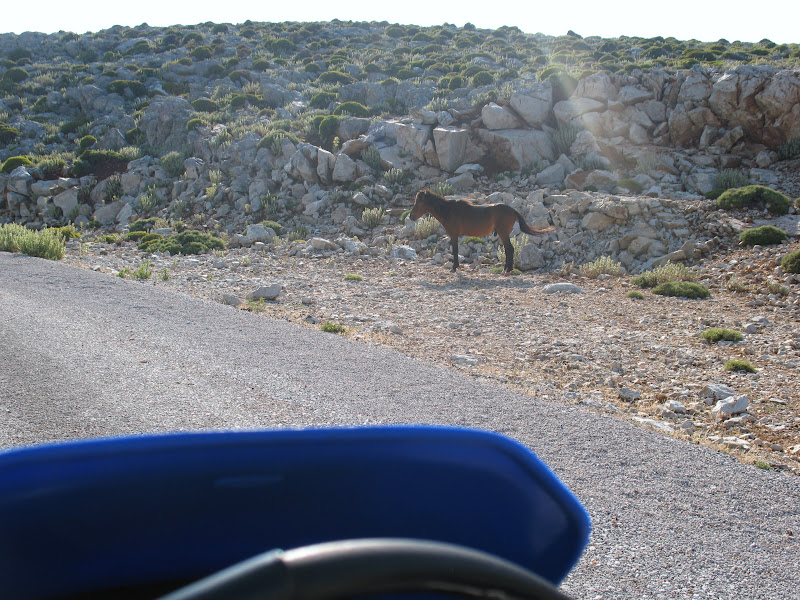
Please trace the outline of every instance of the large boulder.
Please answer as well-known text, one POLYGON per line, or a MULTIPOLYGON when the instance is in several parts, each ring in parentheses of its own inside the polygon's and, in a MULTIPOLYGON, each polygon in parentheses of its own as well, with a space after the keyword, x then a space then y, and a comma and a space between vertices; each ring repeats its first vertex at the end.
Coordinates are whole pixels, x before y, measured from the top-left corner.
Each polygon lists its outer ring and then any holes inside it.
POLYGON ((442 170, 449 172, 455 172, 460 166, 464 164, 467 146, 470 140, 469 131, 465 129, 450 127, 438 127, 433 130, 434 142, 438 158, 439 166, 442 170))
POLYGON ((554 106, 553 111, 557 121, 561 124, 567 124, 579 117, 587 113, 601 111, 605 110, 606 104, 595 99, 580 97, 575 97, 559 102, 554 106))
POLYGON ((154 97, 139 122, 139 128, 145 133, 149 146, 172 150, 181 151, 187 142, 187 123, 194 115, 194 111, 190 103, 185 98, 174 96, 154 97))
POLYGON ((554 151, 551 136, 545 132, 534 130, 513 130, 491 131, 479 128, 478 133, 480 139, 488 148, 488 155, 492 157, 499 169, 516 171, 533 166, 543 159, 554 161, 554 151))
POLYGON ((482 108, 481 113, 481 118, 485 127, 491 130, 516 129, 523 125, 513 112, 504 107, 500 106, 493 102, 491 102, 482 108))
POLYGON ((548 120, 552 106, 552 86, 548 81, 539 85, 530 88, 523 91, 512 94, 510 101, 511 106, 524 120, 529 126, 538 128, 548 120))
POLYGON ((680 88, 677 99, 678 103, 690 102, 696 105, 704 103, 709 97, 712 91, 712 84, 704 70, 698 66, 691 69, 680 88))
POLYGON ((404 151, 420 161, 425 161, 425 149, 431 137, 431 127, 417 124, 397 124, 395 130, 397 145, 404 151))

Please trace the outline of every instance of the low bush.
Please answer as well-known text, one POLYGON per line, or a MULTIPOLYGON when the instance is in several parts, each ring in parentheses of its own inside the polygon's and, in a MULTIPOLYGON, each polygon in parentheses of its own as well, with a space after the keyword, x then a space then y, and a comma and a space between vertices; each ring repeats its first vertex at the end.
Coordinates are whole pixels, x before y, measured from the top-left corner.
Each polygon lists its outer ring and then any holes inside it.
POLYGON ((191 132, 198 128, 207 126, 207 122, 203 119, 199 118, 193 118, 188 121, 186 126, 187 132, 191 132))
POLYGON ((13 67, 4 72, 3 79, 10 81, 14 83, 19 83, 23 81, 29 77, 29 73, 24 69, 20 67, 13 67))
POLYGON ((32 161, 25 156, 12 156, 7 159, 0 168, 0 173, 10 173, 19 166, 32 167, 33 165, 32 161))
POLYGON ((734 169, 724 169, 717 174, 714 180, 714 189, 723 191, 728 189, 739 188, 747 186, 750 182, 747 176, 743 173, 734 169))
POLYGON ((168 238, 152 240, 139 245, 139 250, 146 252, 168 252, 172 255, 177 255, 202 254, 214 249, 219 249, 221 250, 225 248, 225 242, 221 239, 211 234, 201 232, 194 230, 188 230, 168 238))
POLYGON ((60 260, 65 255, 65 236, 58 228, 35 231, 18 224, 0 224, 0 250, 53 260, 60 260))
POLYGON ((716 343, 720 341, 726 341, 737 342, 743 340, 743 334, 737 331, 723 328, 711 328, 704 331, 700 334, 700 338, 707 340, 710 343, 716 343))
POLYGON ((494 77, 489 71, 483 70, 475 74, 472 79, 472 85, 475 87, 481 87, 485 86, 490 85, 494 82, 494 77))
POLYGON ((797 137, 781 144, 777 148, 778 156, 780 160, 789 160, 800 156, 800 137, 797 137))
POLYGON ((354 83, 355 79, 349 74, 339 71, 327 71, 320 74, 317 80, 321 83, 342 84, 354 83))
POLYGON ((728 371, 737 372, 756 373, 757 369, 749 362, 745 360, 737 359, 727 361, 724 365, 724 369, 728 371))
POLYGON ((91 135, 87 135, 81 138, 78 145, 81 150, 85 150, 93 146, 97 143, 97 138, 91 135))
POLYGON ((160 158, 160 163, 168 175, 174 178, 178 178, 185 172, 185 168, 184 164, 185 158, 183 153, 175 151, 173 151, 166 154, 160 158))
POLYGON ((321 330, 325 332, 337 334, 343 334, 347 331, 345 327, 339 324, 330 322, 324 322, 320 327, 321 330))
POLYGON ((696 283, 683 281, 674 281, 660 284, 653 288, 652 293, 660 295, 674 297, 678 297, 694 299, 706 298, 710 296, 710 291, 704 286, 696 283))
POLYGON ((128 92, 134 97, 147 96, 147 90, 145 85, 138 81, 132 80, 115 80, 110 83, 107 89, 111 93, 116 93, 124 96, 128 92))
POLYGON ((623 271, 621 263, 614 260, 607 256, 603 256, 590 263, 582 264, 579 269, 582 275, 589 278, 597 278, 599 275, 604 274, 615 276, 619 276, 623 271))
POLYGON ((368 228, 373 229, 377 227, 382 223, 386 213, 385 209, 382 207, 377 207, 375 208, 365 208, 362 214, 362 221, 368 228))
POLYGON ((335 93, 322 91, 314 95, 309 102, 309 107, 323 110, 328 108, 329 105, 336 100, 337 95, 335 93))
POLYGON ((202 112, 214 112, 218 110, 218 104, 214 101, 208 98, 198 98, 191 103, 195 111, 202 112))
POLYGON ((772 189, 758 185, 751 185, 740 188, 734 188, 727 190, 720 195, 717 200, 718 207, 725 210, 754 208, 758 209, 765 208, 772 214, 780 215, 787 214, 792 202, 784 195, 772 189))
POLYGON ((337 106, 333 113, 335 115, 343 115, 345 114, 357 117, 370 117, 370 111, 365 106, 360 103, 352 101, 348 101, 337 106))
POLYGON ((14 127, 8 125, 0 122, 0 144, 7 144, 14 141, 20 134, 19 130, 14 127))
POLYGON ((782 230, 774 226, 767 225, 743 231, 739 235, 740 243, 746 246, 763 245, 772 245, 780 243, 787 238, 787 234, 782 230))
POLYGON ((643 288, 652 288, 662 283, 674 281, 692 281, 696 278, 694 272, 682 263, 677 263, 667 262, 667 263, 652 270, 646 271, 632 278, 631 283, 643 288))
POLYGON ((788 273, 800 274, 800 249, 793 252, 784 256, 781 261, 781 266, 784 271, 788 273))
POLYGON ((96 174, 106 176, 112 173, 118 172, 122 172, 126 169, 128 161, 118 152, 109 150, 99 151, 88 149, 83 152, 76 160, 72 167, 72 172, 75 177, 81 177, 91 174, 96 174))

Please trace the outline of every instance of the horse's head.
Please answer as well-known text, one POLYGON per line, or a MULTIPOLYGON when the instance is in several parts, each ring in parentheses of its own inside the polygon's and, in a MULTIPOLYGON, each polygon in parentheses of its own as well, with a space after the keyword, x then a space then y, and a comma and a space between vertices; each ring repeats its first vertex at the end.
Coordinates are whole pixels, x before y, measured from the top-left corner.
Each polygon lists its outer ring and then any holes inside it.
POLYGON ((408 218, 414 221, 428 213, 430 209, 428 201, 428 190, 421 190, 416 193, 414 204, 408 218))

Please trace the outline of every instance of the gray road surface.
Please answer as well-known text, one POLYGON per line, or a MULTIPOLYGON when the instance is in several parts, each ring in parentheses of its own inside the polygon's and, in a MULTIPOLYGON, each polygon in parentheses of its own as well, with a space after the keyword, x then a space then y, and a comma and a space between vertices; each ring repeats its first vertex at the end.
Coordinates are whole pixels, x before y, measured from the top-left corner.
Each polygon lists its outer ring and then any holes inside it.
POLYGON ((579 599, 614 598, 799 599, 800 591, 800 481, 795 477, 742 465, 721 453, 679 441, 586 410, 538 400, 382 349, 162 290, 146 282, 124 280, 48 261, 0 252, 0 448, 61 439, 171 430, 402 423, 432 423, 476 427, 504 433, 532 448, 577 495, 593 518, 593 533, 589 548, 563 588, 579 599))

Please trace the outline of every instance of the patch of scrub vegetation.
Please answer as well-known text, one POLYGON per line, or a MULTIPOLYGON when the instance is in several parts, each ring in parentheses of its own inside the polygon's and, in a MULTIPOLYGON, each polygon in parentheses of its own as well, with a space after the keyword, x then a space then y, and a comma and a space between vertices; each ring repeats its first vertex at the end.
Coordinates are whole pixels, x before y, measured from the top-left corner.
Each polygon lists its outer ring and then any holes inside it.
POLYGON ((51 260, 60 260, 65 255, 66 245, 64 232, 59 228, 51 228, 38 231, 29 229, 21 225, 12 223, 0 225, 0 250, 8 252, 25 254, 30 256, 43 258, 51 260))
POLYGON ((212 250, 224 250, 226 246, 225 241, 214 235, 193 230, 188 230, 166 238, 160 239, 154 239, 141 243, 138 248, 144 252, 168 252, 172 255, 204 254, 212 250))
POLYGON ((683 281, 674 281, 660 284, 653 288, 652 291, 654 294, 672 297, 678 297, 692 299, 700 299, 710 297, 710 291, 703 285, 691 282, 683 281))
POLYGON ((735 330, 724 328, 709 328, 701 333, 699 337, 706 340, 710 343, 717 343, 721 341, 737 342, 743 340, 743 334, 735 330))
POLYGON ((765 208, 770 213, 776 215, 787 214, 791 206, 791 200, 781 193, 766 187, 758 185, 752 185, 744 187, 728 189, 717 198, 718 207, 725 210, 754 208, 759 209, 765 208))
POLYGON ((787 239, 787 234, 782 230, 774 226, 767 225, 743 231, 739 234, 739 238, 742 245, 748 246, 763 245, 773 245, 778 244, 787 239))

